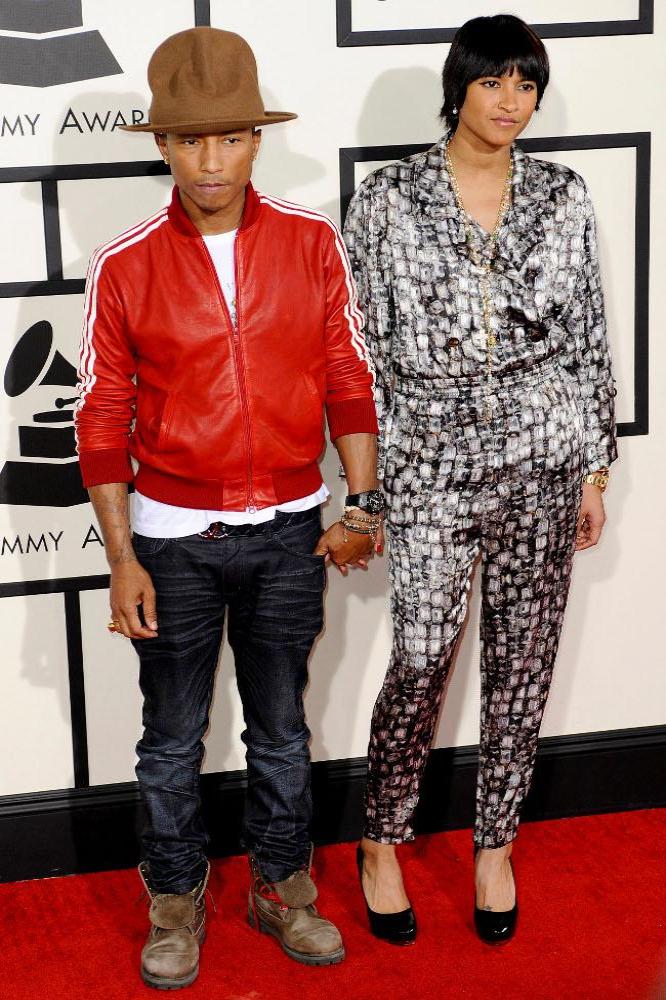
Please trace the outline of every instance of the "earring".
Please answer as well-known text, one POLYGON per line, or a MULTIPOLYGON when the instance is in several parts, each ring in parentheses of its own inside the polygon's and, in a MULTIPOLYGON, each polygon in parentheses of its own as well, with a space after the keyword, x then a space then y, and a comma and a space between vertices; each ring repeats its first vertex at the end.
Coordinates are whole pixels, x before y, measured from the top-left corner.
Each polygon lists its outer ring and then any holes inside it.
POLYGON ((456 116, 458 115, 458 111, 457 107, 453 107, 452 111, 452 115, 456 116))

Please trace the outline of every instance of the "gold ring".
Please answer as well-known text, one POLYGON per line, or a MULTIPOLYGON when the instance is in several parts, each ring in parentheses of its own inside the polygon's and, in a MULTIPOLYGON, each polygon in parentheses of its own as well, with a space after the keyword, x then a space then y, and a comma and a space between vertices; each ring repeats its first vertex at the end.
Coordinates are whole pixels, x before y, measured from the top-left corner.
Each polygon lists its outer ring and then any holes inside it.
POLYGON ((110 632, 118 632, 120 629, 120 622, 113 620, 108 623, 107 628, 110 632))

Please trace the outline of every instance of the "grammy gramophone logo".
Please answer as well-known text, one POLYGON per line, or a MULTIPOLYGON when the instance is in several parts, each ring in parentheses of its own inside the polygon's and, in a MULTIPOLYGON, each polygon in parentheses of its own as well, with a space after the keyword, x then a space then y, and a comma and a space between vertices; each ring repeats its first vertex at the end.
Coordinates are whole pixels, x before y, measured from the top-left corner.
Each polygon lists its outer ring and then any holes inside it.
POLYGON ((123 73, 121 68, 99 31, 83 28, 82 0, 0 0, 0 83, 44 88, 60 84, 98 78, 123 73))
POLYGON ((7 364, 4 377, 4 390, 7 396, 20 402, 22 413, 26 409, 23 401, 32 397, 51 402, 50 408, 33 412, 29 421, 24 418, 18 423, 18 458, 7 461, 0 473, 0 503, 18 505, 70 506, 86 502, 89 498, 82 485, 76 453, 73 407, 78 397, 72 391, 78 382, 76 369, 53 345, 53 329, 48 321, 40 321, 31 326, 22 336, 14 348, 7 364))

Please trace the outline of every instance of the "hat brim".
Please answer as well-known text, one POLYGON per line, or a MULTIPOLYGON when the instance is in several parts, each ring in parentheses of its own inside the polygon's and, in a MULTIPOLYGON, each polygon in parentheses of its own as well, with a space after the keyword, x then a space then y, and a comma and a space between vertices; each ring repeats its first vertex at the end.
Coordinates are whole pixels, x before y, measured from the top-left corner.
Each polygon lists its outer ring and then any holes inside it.
POLYGON ((260 128, 264 126, 289 121, 297 118, 299 116, 293 113, 267 112, 263 118, 255 118, 243 120, 226 120, 164 123, 164 124, 147 123, 136 125, 123 125, 117 126, 122 130, 130 132, 138 132, 158 134, 170 133, 184 135, 193 135, 212 134, 243 130, 250 128, 260 128))

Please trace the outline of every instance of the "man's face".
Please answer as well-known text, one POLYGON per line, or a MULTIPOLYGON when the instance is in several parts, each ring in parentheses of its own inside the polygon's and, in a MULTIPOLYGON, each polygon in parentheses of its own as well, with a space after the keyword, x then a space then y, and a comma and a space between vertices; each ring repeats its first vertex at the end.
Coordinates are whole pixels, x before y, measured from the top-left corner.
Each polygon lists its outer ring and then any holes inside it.
POLYGON ((260 147, 261 131, 246 130, 204 135, 179 135, 171 133, 156 136, 157 143, 163 156, 170 166, 172 175, 183 196, 190 199, 202 212, 214 214, 232 206, 242 195, 251 177, 253 161, 260 147))

